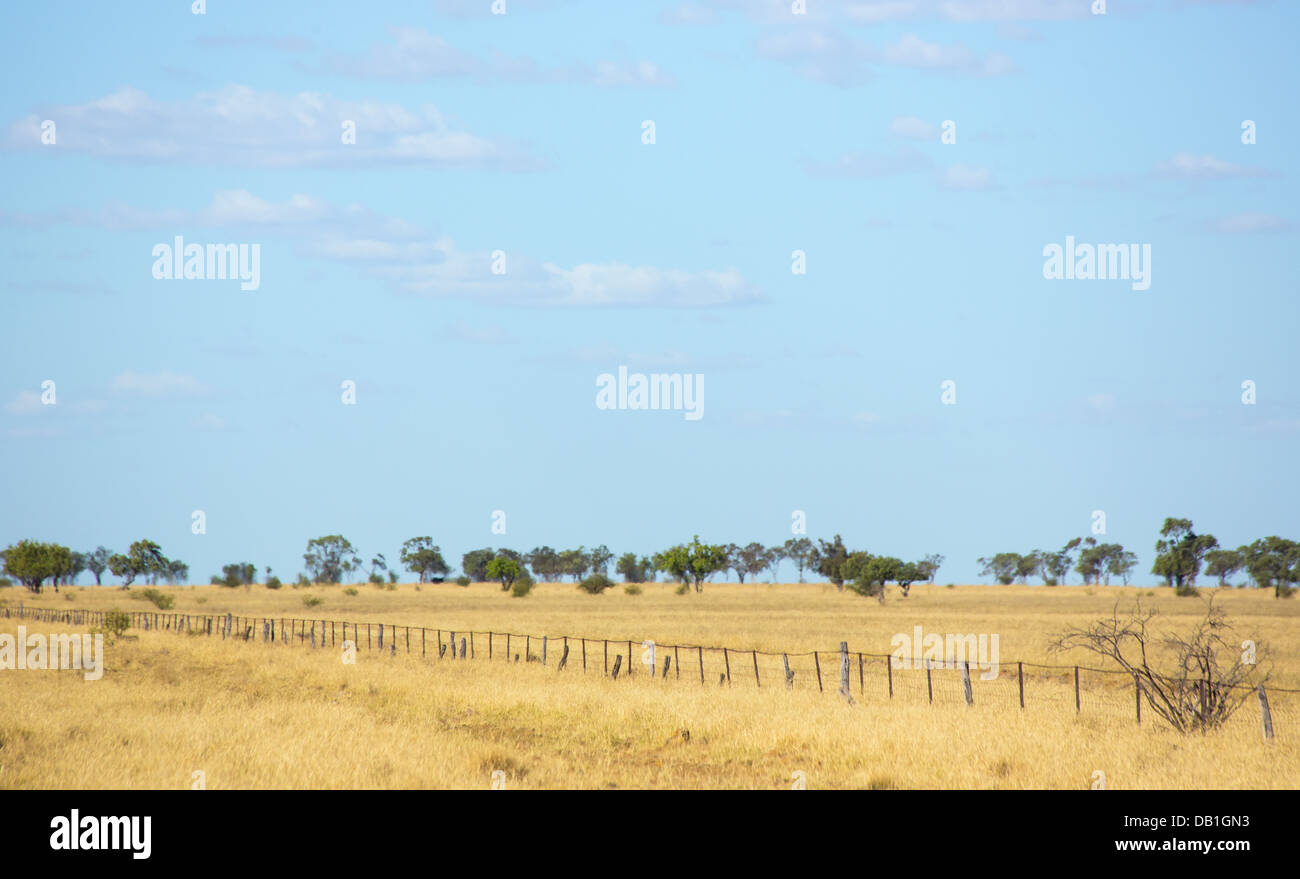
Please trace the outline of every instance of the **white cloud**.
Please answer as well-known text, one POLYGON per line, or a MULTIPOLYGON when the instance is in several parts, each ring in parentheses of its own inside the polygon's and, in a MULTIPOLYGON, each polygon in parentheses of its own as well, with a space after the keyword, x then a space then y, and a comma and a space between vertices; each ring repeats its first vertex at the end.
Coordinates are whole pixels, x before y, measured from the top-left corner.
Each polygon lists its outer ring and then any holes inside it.
POLYGON ((997 52, 981 57, 962 45, 944 45, 925 41, 914 34, 904 34, 896 43, 885 46, 882 59, 887 63, 902 66, 962 73, 977 76, 995 76, 1014 72, 1016 68, 1010 58, 997 52))
POLYGON ((37 415, 51 408, 41 402, 41 394, 34 391, 25 390, 19 392, 13 400, 6 404, 6 410, 12 414, 23 416, 37 415))
POLYGON ((261 92, 245 86, 229 85, 217 91, 201 92, 184 101, 158 101, 139 90, 128 87, 86 104, 42 107, 37 112, 10 124, 5 140, 11 148, 39 149, 41 119, 58 119, 59 152, 159 163, 197 163, 271 168, 405 164, 439 167, 484 167, 529 171, 542 165, 512 143, 459 130, 432 104, 411 111, 398 104, 343 100, 319 93, 305 92, 295 95, 261 92), (345 119, 356 123, 356 144, 341 143, 345 119))
POLYGON ((1242 177, 1266 176, 1267 172, 1262 169, 1238 165, 1209 155, 1197 155, 1181 151, 1170 159, 1157 163, 1156 172, 1162 176, 1195 179, 1220 179, 1242 177))
POLYGON ((675 79, 649 60, 630 63, 604 60, 591 65, 581 64, 544 68, 531 58, 507 56, 497 51, 481 59, 454 47, 444 39, 422 28, 406 27, 389 27, 392 41, 373 45, 361 55, 336 54, 329 59, 326 66, 330 72, 366 78, 377 78, 408 82, 418 82, 444 78, 465 78, 484 83, 571 83, 610 87, 668 87, 675 84, 675 79))
POLYGON ((966 191, 976 191, 997 188, 993 173, 990 169, 960 163, 949 167, 940 175, 939 184, 944 189, 966 191))
POLYGON ((1247 212, 1223 217, 1212 222, 1210 226, 1211 231, 1226 234, 1242 234, 1290 231, 1291 223, 1283 217, 1272 214, 1247 212))
POLYGON ((113 377, 110 387, 116 392, 152 397, 185 396, 195 396, 203 394, 207 391, 193 376, 173 373, 165 371, 150 374, 128 371, 113 377))
POLYGON ((890 131, 894 136, 906 139, 924 141, 935 141, 939 139, 940 131, 939 127, 922 119, 908 116, 909 117, 895 117, 890 124, 890 131))

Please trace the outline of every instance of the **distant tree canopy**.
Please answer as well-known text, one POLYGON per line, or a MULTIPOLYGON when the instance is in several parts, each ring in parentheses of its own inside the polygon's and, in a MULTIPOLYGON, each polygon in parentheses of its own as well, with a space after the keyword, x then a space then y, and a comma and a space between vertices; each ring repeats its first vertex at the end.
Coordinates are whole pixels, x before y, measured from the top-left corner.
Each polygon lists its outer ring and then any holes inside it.
POLYGON ((188 574, 188 567, 178 562, 174 562, 166 558, 157 543, 146 539, 132 543, 127 553, 111 555, 106 562, 111 573, 122 578, 124 588, 130 585, 137 578, 168 578, 184 569, 188 574))
POLYGON ((839 589, 843 590, 846 577, 842 569, 849 555, 840 535, 836 534, 830 543, 819 539, 817 548, 813 549, 810 558, 811 566, 813 570, 825 577, 839 589))
POLYGON ((351 543, 341 535, 330 535, 309 540, 306 551, 303 556, 304 563, 311 580, 316 583, 329 584, 341 583, 344 577, 360 567, 360 561, 351 543))
POLYGON ((29 540, 21 540, 4 551, 4 572, 19 581, 34 593, 40 593, 46 580, 56 581, 70 569, 72 552, 68 547, 52 543, 45 543, 29 540))
POLYGON ((715 573, 727 570, 727 552, 725 546, 700 543, 699 536, 695 535, 691 543, 672 547, 654 557, 655 568, 668 574, 678 581, 694 588, 695 592, 702 592, 702 582, 715 573))
POLYGON ((628 552, 620 556, 616 565, 616 573, 622 576, 625 582, 632 583, 638 583, 653 582, 655 575, 654 569, 650 559, 645 556, 638 558, 635 553, 628 552))
POLYGON ((214 575, 211 579, 212 585, 220 585, 233 588, 242 585, 251 585, 256 580, 256 566, 251 563, 235 563, 222 566, 222 575, 214 575))
POLYGON ((1167 584, 1181 591, 1194 589, 1196 576, 1200 573, 1205 554, 1218 547, 1218 542, 1212 535, 1196 535, 1191 519, 1166 518, 1160 533, 1162 538, 1154 545, 1157 553, 1151 572, 1164 577, 1167 584))
POLYGON ((435 577, 443 578, 451 570, 443 557, 439 546, 434 545, 430 536, 410 538, 403 544, 399 558, 402 564, 409 570, 416 572, 420 583, 435 577))

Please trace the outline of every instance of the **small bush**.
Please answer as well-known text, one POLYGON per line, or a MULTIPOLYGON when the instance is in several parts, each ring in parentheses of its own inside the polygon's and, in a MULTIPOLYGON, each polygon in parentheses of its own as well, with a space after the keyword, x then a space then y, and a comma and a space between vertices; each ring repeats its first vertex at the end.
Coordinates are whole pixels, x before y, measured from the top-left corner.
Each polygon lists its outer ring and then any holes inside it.
POLYGON ((675 590, 675 595, 685 595, 689 593, 689 585, 686 583, 681 583, 675 590))
POLYGON ((455 578, 455 583, 460 586, 465 587, 469 586, 472 581, 468 576, 462 575, 455 578))
POLYGON ((1183 597, 1194 597, 1199 595, 1198 590, 1193 586, 1186 584, 1181 584, 1183 585, 1176 586, 1174 591, 1176 596, 1183 597))
POLYGON ((175 597, 167 594, 155 588, 150 587, 145 589, 135 589, 130 592, 132 598, 151 601, 157 608, 163 610, 169 610, 173 608, 175 604, 175 597))
POLYGON ((309 595, 303 595, 302 600, 304 605, 309 608, 318 606, 323 603, 323 599, 317 596, 309 595))
POLYGON ((296 583, 296 587, 312 586, 310 579, 305 574, 299 573, 296 583))
POLYGON ((517 578, 510 589, 512 597, 523 597, 528 595, 534 586, 535 582, 532 577, 525 574, 517 578))
POLYGON ((65 592, 64 595, 65 600, 70 601, 75 601, 75 596, 70 592, 65 592))
POLYGON ((206 596, 201 596, 196 599, 196 603, 200 605, 206 604, 208 600, 206 596))
POLYGON ((279 578, 275 576, 271 576, 266 580, 265 585, 267 589, 276 590, 282 588, 282 583, 279 578))
POLYGON ((623 590, 625 594, 632 596, 641 595, 643 591, 642 587, 635 583, 630 583, 625 585, 623 590))
POLYGON ((348 587, 343 590, 345 595, 354 596, 358 595, 359 591, 354 587, 348 587))
POLYGON ((381 587, 386 583, 383 575, 377 572, 372 572, 369 576, 369 582, 381 587))
POLYGON ((102 634, 108 637, 110 641, 122 636, 131 625, 130 615, 124 611, 110 610, 105 612, 102 625, 94 630, 95 633, 102 634))
POLYGON ((615 582, 602 573, 596 573, 582 580, 578 585, 579 589, 590 594, 600 594, 605 590, 613 586, 615 582))

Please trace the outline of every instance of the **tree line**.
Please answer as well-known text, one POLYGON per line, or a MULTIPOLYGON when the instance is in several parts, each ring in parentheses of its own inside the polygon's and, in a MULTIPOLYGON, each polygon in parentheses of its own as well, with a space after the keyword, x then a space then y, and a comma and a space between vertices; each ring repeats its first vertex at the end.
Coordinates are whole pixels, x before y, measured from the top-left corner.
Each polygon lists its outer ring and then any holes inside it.
MULTIPOLYGON (((1190 519, 1169 517, 1165 519, 1155 546, 1156 553, 1151 573, 1159 576, 1180 595, 1196 595, 1196 578, 1202 574, 1217 578, 1220 587, 1232 586, 1227 580, 1244 571, 1256 587, 1273 589, 1275 597, 1291 597, 1300 581, 1300 543, 1275 536, 1265 537, 1234 549, 1221 548, 1216 538, 1209 534, 1197 534, 1190 519)), ((1003 585, 1039 577, 1046 586, 1064 584, 1071 569, 1080 574, 1084 583, 1110 585, 1112 575, 1128 586, 1130 574, 1137 564, 1137 556, 1119 544, 1101 543, 1091 536, 1074 538, 1058 551, 1035 550, 1027 554, 1005 552, 977 559, 981 576, 990 576, 1003 585)))
MULTIPOLYGON (((883 600, 887 584, 896 584, 905 595, 916 582, 932 582, 945 557, 934 553, 915 561, 848 548, 837 533, 830 541, 796 537, 775 546, 702 543, 697 537, 648 556, 627 552, 617 556, 604 545, 559 550, 543 545, 528 552, 489 547, 471 550, 461 555, 459 583, 496 581, 515 594, 526 594, 536 579, 558 582, 568 577, 587 592, 599 593, 615 584, 608 574, 610 564, 626 584, 654 582, 660 574, 679 584, 679 591, 700 591, 711 578, 733 572, 741 584, 775 570, 783 560, 792 562, 802 583, 809 570, 843 590, 883 600)), ((1217 577, 1222 587, 1238 573, 1245 571, 1257 587, 1273 589, 1276 597, 1291 596, 1300 582, 1300 543, 1270 536, 1233 549, 1223 549, 1212 535, 1196 533, 1190 519, 1166 518, 1161 530, 1152 571, 1180 594, 1194 594, 1198 575, 1217 577)), ((147 539, 133 542, 126 553, 114 553, 104 547, 82 554, 59 544, 22 540, 1 552, 3 585, 12 585, 9 576, 36 593, 48 582, 57 590, 88 570, 99 586, 106 571, 121 579, 123 588, 138 580, 150 583, 187 583, 189 570, 185 563, 167 558, 158 543, 147 539)), ((1072 570, 1087 584, 1109 585, 1114 577, 1128 585, 1138 557, 1118 543, 1103 543, 1090 536, 1072 539, 1059 550, 1001 553, 977 559, 982 573, 1005 585, 1038 577, 1047 587, 1066 583, 1072 570)), ((367 561, 344 536, 335 533, 308 541, 297 585, 337 584, 358 575, 376 584, 396 583, 399 573, 380 552, 367 561)), ((452 569, 430 536, 405 540, 398 555, 401 567, 417 575, 420 584, 445 582, 452 569)), ((258 568, 247 561, 227 564, 210 582, 231 587, 255 583, 258 568)), ((282 585, 267 566, 262 583, 273 589, 282 585)))

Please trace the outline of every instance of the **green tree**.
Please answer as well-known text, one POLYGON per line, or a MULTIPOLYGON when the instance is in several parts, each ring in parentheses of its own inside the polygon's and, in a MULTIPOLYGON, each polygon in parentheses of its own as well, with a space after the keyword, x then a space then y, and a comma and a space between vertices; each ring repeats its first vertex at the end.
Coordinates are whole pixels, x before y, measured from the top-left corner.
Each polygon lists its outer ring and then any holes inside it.
POLYGON ((603 544, 589 551, 588 556, 589 570, 593 573, 606 574, 609 563, 613 558, 613 553, 603 544))
POLYGON ((590 567, 591 559, 584 547, 580 546, 577 550, 564 550, 560 552, 560 573, 573 576, 575 582, 582 581, 590 567))
POLYGON ((1230 585, 1227 579, 1245 568, 1246 560, 1245 554, 1241 548, 1236 550, 1218 549, 1208 551, 1205 555, 1205 575, 1219 578, 1219 587, 1226 587, 1230 585))
POLYGON ((811 541, 806 537, 792 538, 785 542, 781 549, 781 556, 795 563, 800 583, 804 582, 804 570, 809 564, 814 547, 811 541))
POLYGON ((102 585, 102 574, 108 567, 108 560, 112 553, 103 546, 99 546, 97 549, 87 555, 87 567, 95 577, 97 587, 102 585))
POLYGON ((313 582, 327 584, 337 584, 343 581, 344 577, 358 567, 360 563, 352 544, 341 535, 335 534, 316 538, 309 541, 303 557, 307 572, 313 582))
POLYGON ((1291 540, 1270 536, 1256 541, 1239 549, 1243 553, 1246 570, 1259 588, 1273 588, 1275 597, 1290 597, 1294 592, 1294 584, 1300 581, 1300 545, 1291 540))
POLYGON ((715 573, 726 570, 727 562, 726 548, 721 545, 702 544, 696 534, 690 544, 675 546, 656 555, 655 562, 658 569, 664 571, 679 581, 693 587, 696 592, 702 592, 702 582, 715 573))
POLYGON ((529 565, 535 574, 544 581, 557 582, 561 575, 560 555, 552 548, 548 546, 540 546, 531 551, 527 557, 529 565))
POLYGON ((842 567, 849 556, 849 552, 845 546, 840 535, 836 534, 830 543, 819 539, 818 545, 813 551, 810 559, 813 570, 825 577, 842 592, 846 578, 842 571, 842 567))
POLYGON ((474 582, 484 582, 488 580, 487 567, 490 561, 496 557, 496 553, 492 548, 488 547, 478 550, 474 550, 464 554, 462 558, 462 571, 474 582))
POLYGON ((34 593, 41 593, 45 579, 53 581, 64 573, 70 565, 71 550, 65 546, 28 540, 23 540, 7 548, 4 554, 4 570, 6 574, 16 579, 34 593))
POLYGON ((653 581, 654 573, 650 559, 644 557, 638 558, 635 553, 628 552, 620 556, 616 565, 616 573, 622 576, 625 582, 632 583, 641 583, 653 581))
POLYGON ((435 576, 444 577, 450 569, 443 557, 439 546, 433 544, 430 536, 410 538, 404 543, 399 557, 401 562, 407 569, 417 573, 419 583, 424 583, 427 579, 435 576))
POLYGON ((1136 566, 1137 558, 1136 554, 1130 551, 1121 550, 1107 559, 1107 585, 1111 575, 1120 577, 1126 587, 1129 583, 1129 575, 1136 566))
POLYGON ((1200 572, 1205 553, 1218 547, 1218 541, 1211 535, 1196 535, 1191 519, 1166 518, 1160 533, 1162 538, 1155 545, 1157 556, 1153 565, 1152 572, 1165 578, 1168 585, 1174 586, 1181 595, 1190 590, 1194 590, 1196 577, 1200 572))
POLYGON ((487 563, 485 571, 487 579, 498 580, 502 583, 502 591, 510 590, 515 581, 525 575, 523 568, 517 560, 499 554, 487 563))
POLYGON ((990 557, 981 557, 976 562, 981 565, 980 576, 993 576, 1001 585, 1008 585, 1013 582, 1021 569, 1023 557, 1019 553, 1009 552, 1003 552, 990 557))

